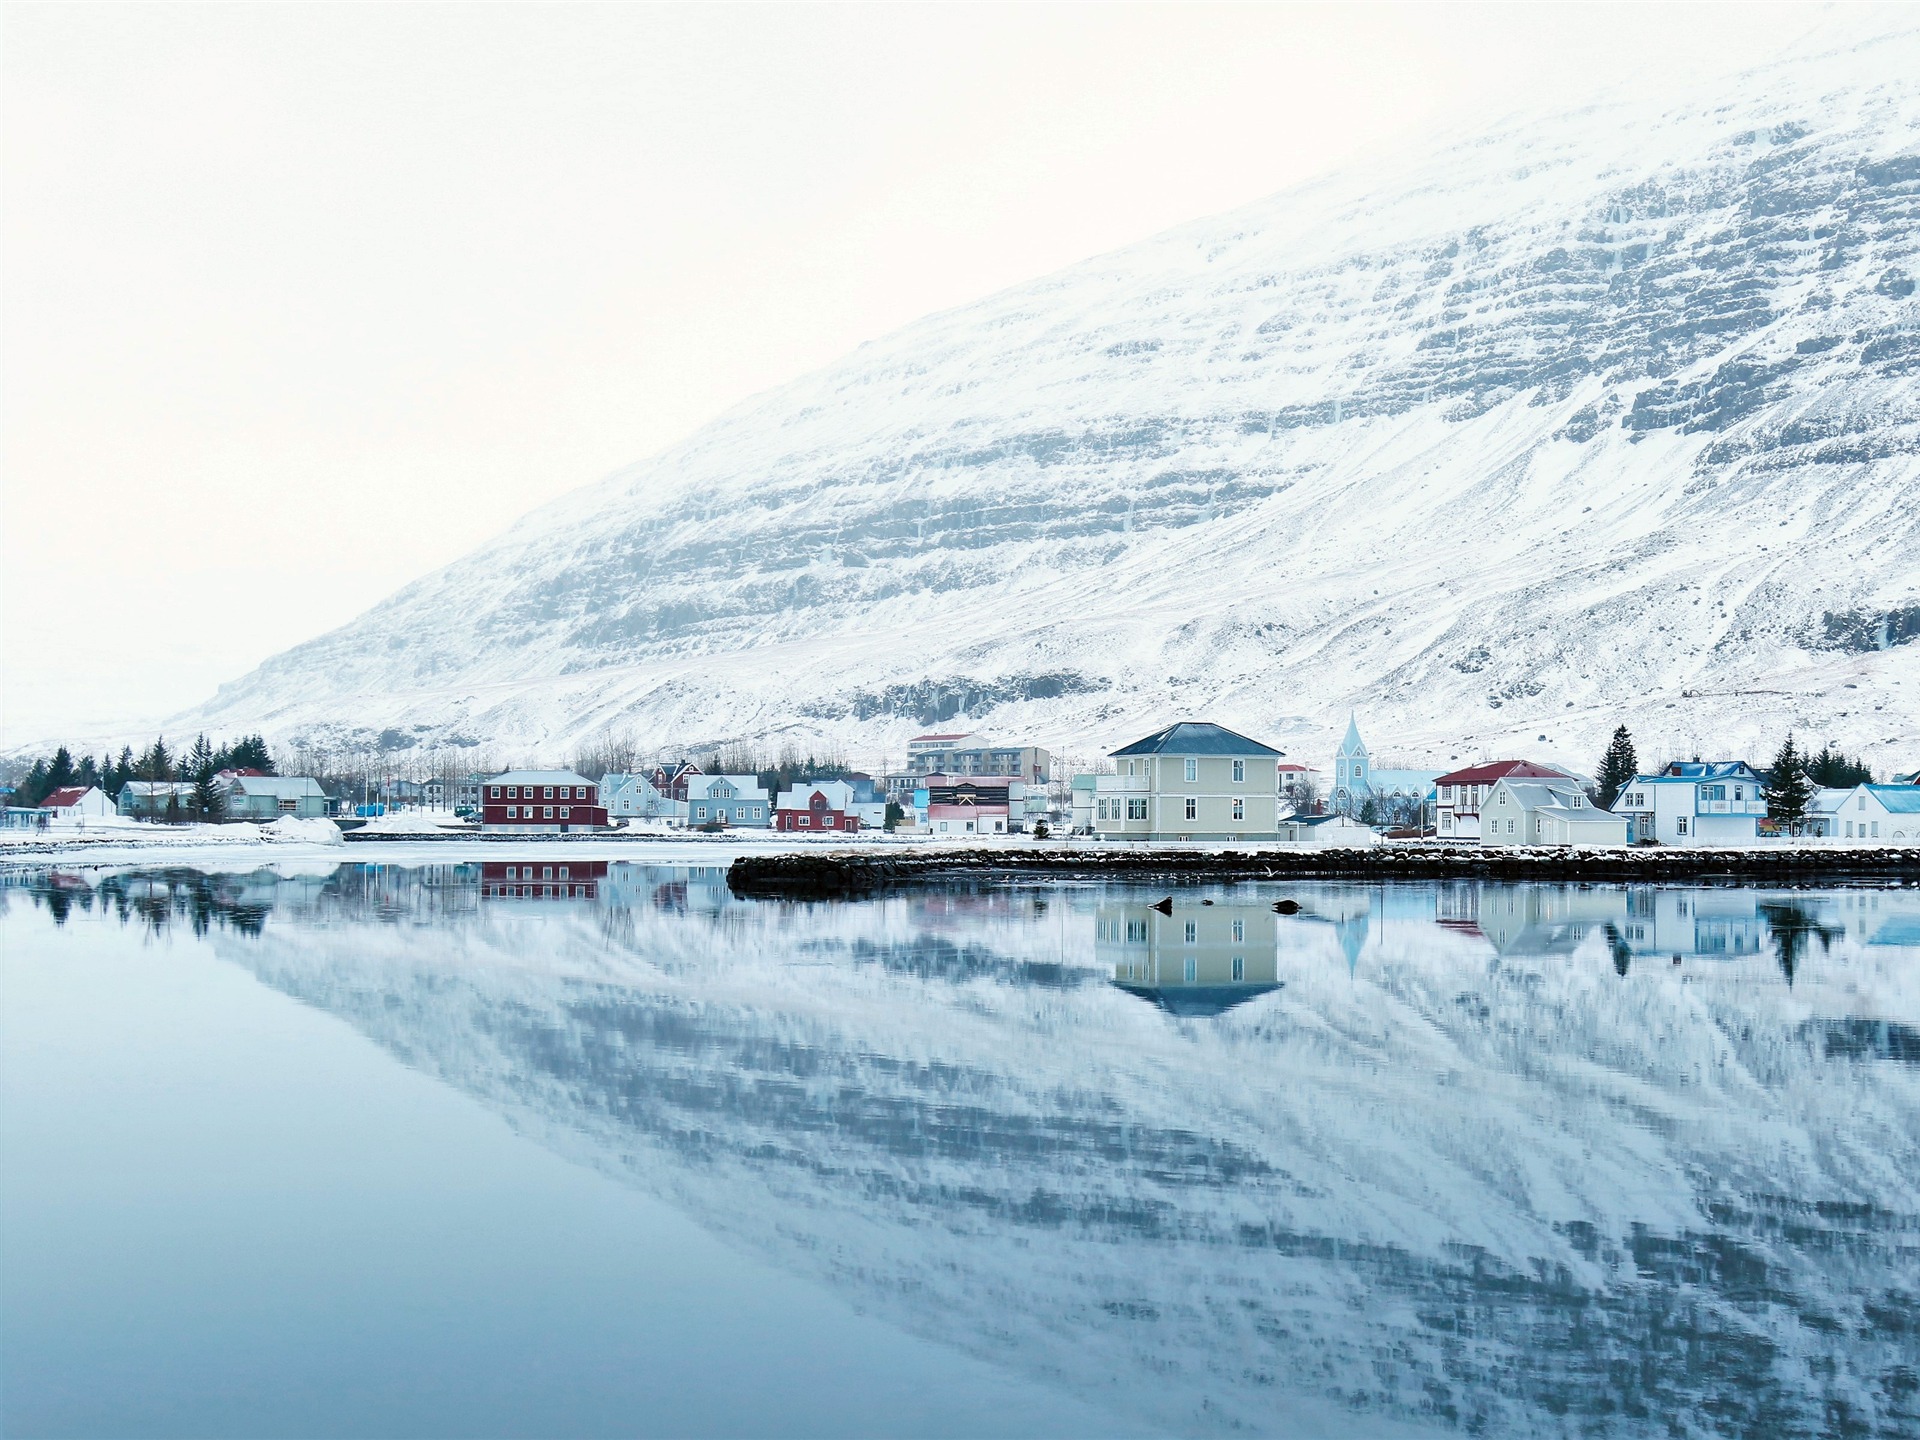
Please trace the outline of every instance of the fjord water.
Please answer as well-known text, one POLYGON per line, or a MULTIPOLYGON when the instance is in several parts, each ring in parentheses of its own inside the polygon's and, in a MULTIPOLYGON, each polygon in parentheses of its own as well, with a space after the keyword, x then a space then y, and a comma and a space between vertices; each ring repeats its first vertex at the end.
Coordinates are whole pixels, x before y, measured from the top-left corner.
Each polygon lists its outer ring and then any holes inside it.
POLYGON ((654 1434, 1920 1434, 1920 889, 1267 885, 1157 892, 1102 886, 923 891, 835 904, 734 900, 715 866, 532 861, 16 872, 1 891, 0 1430, 9 1435, 654 1434))

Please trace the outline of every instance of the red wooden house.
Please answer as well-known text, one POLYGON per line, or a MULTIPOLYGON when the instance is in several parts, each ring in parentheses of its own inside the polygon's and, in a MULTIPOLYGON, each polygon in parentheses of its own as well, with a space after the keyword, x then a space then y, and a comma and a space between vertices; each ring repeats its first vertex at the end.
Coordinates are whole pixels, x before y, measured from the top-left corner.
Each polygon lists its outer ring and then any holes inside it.
POLYGON ((524 770, 507 772, 489 778, 482 787, 481 824, 485 832, 517 834, 564 834, 603 828, 608 824, 607 812, 600 800, 597 784, 569 770, 524 770))
POLYGON ((861 819, 851 811, 853 788, 840 780, 797 786, 781 793, 774 812, 774 826, 776 830, 800 833, 851 832, 861 829, 861 819))

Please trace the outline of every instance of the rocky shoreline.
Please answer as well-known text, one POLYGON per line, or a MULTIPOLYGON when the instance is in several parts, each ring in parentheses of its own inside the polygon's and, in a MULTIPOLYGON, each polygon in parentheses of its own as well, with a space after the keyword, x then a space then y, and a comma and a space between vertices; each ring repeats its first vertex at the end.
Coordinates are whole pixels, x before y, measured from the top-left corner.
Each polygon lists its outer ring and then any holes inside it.
POLYGON ((1103 881, 1197 884, 1267 880, 1356 880, 1372 882, 1472 879, 1503 881, 1808 885, 1850 881, 1920 885, 1920 846, 1876 849, 1712 849, 1510 850, 1464 845, 1311 850, 1013 849, 944 850, 936 854, 786 853, 739 857, 727 871, 729 889, 745 897, 847 898, 893 888, 961 882, 1008 884, 1065 881, 1103 881))

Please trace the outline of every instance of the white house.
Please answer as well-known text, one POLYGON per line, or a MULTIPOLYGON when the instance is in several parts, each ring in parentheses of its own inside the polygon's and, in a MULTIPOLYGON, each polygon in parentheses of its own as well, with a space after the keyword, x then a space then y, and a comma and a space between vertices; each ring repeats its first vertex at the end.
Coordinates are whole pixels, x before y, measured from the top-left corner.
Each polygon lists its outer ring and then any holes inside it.
POLYGON ((1848 788, 1827 788, 1819 790, 1808 810, 1807 835, 1857 845, 1920 843, 1920 785, 1906 784, 1883 785, 1867 783, 1848 788))
POLYGON ((657 788, 649 776, 636 774, 620 774, 603 777, 602 792, 606 799, 610 819, 647 819, 682 822, 687 818, 688 802, 675 800, 657 788))
POLYGON ((40 808, 48 811, 52 821, 74 823, 99 820, 116 815, 115 802, 97 787, 69 786, 53 790, 42 800, 40 808))
POLYGON ((1627 820, 1591 804, 1579 782, 1560 777, 1526 778, 1503 776, 1494 783, 1479 813, 1482 845, 1508 846, 1557 845, 1622 846, 1628 843, 1627 820))
POLYGON ((1628 843, 1650 840, 1669 845, 1749 844, 1757 838, 1759 820, 1767 814, 1760 776, 1742 761, 1704 762, 1671 762, 1657 775, 1639 775, 1622 788, 1612 812, 1628 821, 1628 843))
POLYGON ((1524 760, 1500 760, 1475 765, 1439 775, 1435 779, 1436 809, 1435 834, 1441 839, 1476 840, 1481 838, 1481 809, 1501 778, 1574 781, 1578 778, 1560 768, 1524 760))

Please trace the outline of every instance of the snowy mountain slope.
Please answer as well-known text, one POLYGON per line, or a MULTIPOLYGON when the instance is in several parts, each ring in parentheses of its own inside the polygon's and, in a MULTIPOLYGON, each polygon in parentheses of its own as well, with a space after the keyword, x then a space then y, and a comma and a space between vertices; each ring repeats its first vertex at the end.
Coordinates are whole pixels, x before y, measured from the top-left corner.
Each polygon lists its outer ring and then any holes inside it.
POLYGON ((609 724, 667 743, 822 733, 876 758, 928 723, 960 716, 1070 750, 1125 740, 1171 717, 1206 713, 1315 756, 1357 705, 1376 744, 1439 758, 1515 747, 1589 765, 1614 723, 1633 722, 1645 749, 1767 749, 1790 724, 1892 764, 1920 743, 1920 101, 1920 29, 1781 63, 1663 112, 1623 103, 1514 124, 1466 145, 1294 190, 915 325, 722 417, 667 453, 541 510, 485 549, 410 586, 348 626, 272 659, 181 723, 346 741, 488 739, 550 752, 609 724))
POLYGON ((841 1290, 866 1312, 1187 1433, 1272 1428, 1296 1406, 1311 1433, 1378 1433, 1392 1419, 1501 1433, 1800 1433, 1837 1411, 1868 1433, 1900 1433, 1914 1338, 1897 1324, 1914 1284, 1915 1067, 1896 1058, 1851 1057, 1821 1038, 1824 1024, 1862 1015, 1913 1024, 1913 952, 1869 943, 1880 915, 1830 915, 1839 937, 1787 985, 1770 954, 1617 976, 1603 945, 1498 955, 1384 895, 1305 887, 1309 912, 1357 903, 1365 932, 1352 969, 1326 929, 1302 920, 1282 932, 1283 990, 1214 1020, 1177 1020, 1113 987, 1090 964, 1094 896, 911 897, 850 906, 727 905, 687 914, 646 895, 629 909, 502 906, 429 928, 344 891, 308 927, 271 915, 258 941, 215 933, 220 954, 492 1106, 536 1140, 670 1201, 732 1241, 841 1290))

